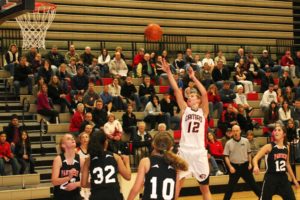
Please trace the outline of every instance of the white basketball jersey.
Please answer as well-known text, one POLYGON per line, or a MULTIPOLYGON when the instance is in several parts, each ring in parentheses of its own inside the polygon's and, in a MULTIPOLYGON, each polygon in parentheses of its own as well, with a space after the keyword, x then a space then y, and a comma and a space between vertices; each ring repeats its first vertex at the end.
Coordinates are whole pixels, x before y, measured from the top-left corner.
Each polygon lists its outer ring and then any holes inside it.
POLYGON ((202 108, 200 108, 196 111, 194 111, 189 107, 187 107, 184 112, 182 116, 181 127, 181 132, 180 147, 190 147, 199 149, 205 149, 205 125, 206 121, 202 108))

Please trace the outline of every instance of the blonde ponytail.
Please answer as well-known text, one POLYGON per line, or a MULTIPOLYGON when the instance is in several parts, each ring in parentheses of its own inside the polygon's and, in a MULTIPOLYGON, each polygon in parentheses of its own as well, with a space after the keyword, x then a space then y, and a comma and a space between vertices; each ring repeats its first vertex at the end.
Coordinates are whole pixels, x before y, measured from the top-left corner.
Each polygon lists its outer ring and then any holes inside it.
POLYGON ((175 154, 171 151, 168 151, 164 152, 164 158, 167 164, 171 165, 175 170, 187 171, 188 170, 188 166, 187 162, 175 154))

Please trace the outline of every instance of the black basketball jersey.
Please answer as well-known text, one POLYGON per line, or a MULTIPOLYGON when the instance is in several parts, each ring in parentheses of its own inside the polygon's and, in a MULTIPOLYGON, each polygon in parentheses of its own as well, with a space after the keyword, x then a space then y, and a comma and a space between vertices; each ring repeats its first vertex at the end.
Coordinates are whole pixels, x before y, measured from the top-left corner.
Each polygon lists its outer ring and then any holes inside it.
POLYGON ((152 156, 148 159, 150 159, 150 168, 148 172, 145 176, 144 192, 142 200, 156 199, 163 200, 170 200, 174 199, 175 195, 176 175, 176 171, 172 166, 167 164, 164 159, 163 157, 157 156, 152 156))
POLYGON ((54 195, 55 199, 69 199, 71 200, 78 199, 79 196, 80 198, 80 189, 78 188, 72 191, 69 191, 65 190, 67 185, 70 183, 76 182, 80 181, 80 158, 78 154, 75 154, 75 157, 72 164, 68 165, 67 161, 64 155, 65 154, 60 154, 62 165, 60 169, 59 178, 67 177, 69 174, 69 170, 73 169, 74 168, 77 172, 76 176, 74 177, 70 180, 69 181, 62 184, 54 187, 54 195))
POLYGON ((288 156, 288 150, 287 146, 282 146, 284 147, 280 148, 273 142, 270 144, 272 145, 272 149, 271 151, 267 156, 266 161, 267 159, 266 165, 267 163, 267 173, 286 173, 287 170, 286 167, 288 156))
POLYGON ((103 198, 107 195, 109 195, 109 199, 120 199, 120 188, 117 175, 118 173, 118 166, 113 154, 113 153, 109 152, 105 152, 103 158, 100 158, 96 156, 92 157, 91 158, 90 164, 91 186, 91 196, 98 196, 98 198, 103 198))

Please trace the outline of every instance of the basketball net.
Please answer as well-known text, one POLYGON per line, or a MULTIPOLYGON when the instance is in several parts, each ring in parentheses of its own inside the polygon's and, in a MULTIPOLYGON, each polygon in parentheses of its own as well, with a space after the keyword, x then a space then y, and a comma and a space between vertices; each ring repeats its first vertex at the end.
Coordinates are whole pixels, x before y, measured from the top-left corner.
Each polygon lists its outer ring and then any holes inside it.
POLYGON ((53 4, 36 2, 35 5, 35 9, 33 12, 24 14, 20 16, 16 17, 16 20, 19 25, 21 29, 21 33, 23 38, 23 42, 22 49, 26 50, 32 48, 30 47, 35 47, 39 49, 41 48, 45 49, 45 40, 46 34, 48 29, 52 23, 55 17, 56 11, 56 6, 53 4))

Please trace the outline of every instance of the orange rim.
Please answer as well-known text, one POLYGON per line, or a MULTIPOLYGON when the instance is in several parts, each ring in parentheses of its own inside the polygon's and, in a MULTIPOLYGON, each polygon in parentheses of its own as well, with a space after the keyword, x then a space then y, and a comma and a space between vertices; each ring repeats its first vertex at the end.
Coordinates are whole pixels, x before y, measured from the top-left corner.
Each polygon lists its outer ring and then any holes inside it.
POLYGON ((45 12, 50 10, 53 11, 51 10, 56 10, 56 5, 54 4, 42 2, 36 2, 35 4, 35 8, 33 12, 45 12), (41 8, 39 7, 45 7, 44 9, 40 10, 37 8, 41 8))

